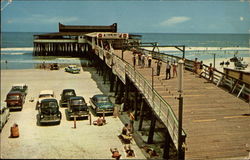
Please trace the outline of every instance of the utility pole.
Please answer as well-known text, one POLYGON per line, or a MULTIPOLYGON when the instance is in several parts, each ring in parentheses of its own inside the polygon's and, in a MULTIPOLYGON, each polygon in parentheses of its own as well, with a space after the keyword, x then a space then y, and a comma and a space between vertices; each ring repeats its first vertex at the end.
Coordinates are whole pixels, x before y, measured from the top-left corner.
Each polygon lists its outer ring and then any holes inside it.
POLYGON ((178 63, 178 85, 179 99, 178 97, 179 103, 179 112, 178 110, 179 115, 178 120, 179 120, 178 127, 178 160, 182 160, 185 159, 185 151, 182 146, 184 141, 184 140, 182 136, 182 127, 183 111, 183 99, 182 95, 183 91, 183 76, 184 62, 183 60, 179 60, 178 63))

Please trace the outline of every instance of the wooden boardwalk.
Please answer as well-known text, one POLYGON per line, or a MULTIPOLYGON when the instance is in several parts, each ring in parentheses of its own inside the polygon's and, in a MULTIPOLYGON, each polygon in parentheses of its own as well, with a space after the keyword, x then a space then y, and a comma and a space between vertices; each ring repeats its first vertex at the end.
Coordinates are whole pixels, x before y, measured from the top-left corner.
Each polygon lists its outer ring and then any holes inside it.
MULTIPOLYGON (((250 114, 250 105, 242 100, 237 98, 233 95, 211 83, 207 82, 205 78, 201 78, 189 71, 184 71, 184 91, 183 95, 184 99, 183 122, 183 128, 187 134, 186 143, 187 150, 186 151, 186 159, 209 159, 232 158, 237 158, 241 159, 248 156, 248 150, 250 150, 250 116, 246 116, 245 114, 250 114)), ((154 76, 154 89, 165 99, 167 103, 171 105, 174 112, 178 116, 178 106, 177 79, 176 77, 169 80, 165 80, 165 74, 166 64, 163 63, 160 76, 154 76)), ((142 68, 136 64, 136 70, 140 72, 151 84, 152 82, 152 68, 148 68, 146 67, 142 68)), ((132 53, 129 51, 124 51, 124 60, 132 65, 132 53)), ((154 59, 151 64, 156 74, 156 64, 154 59)), ((121 58, 121 50, 115 50, 115 54, 121 58)))

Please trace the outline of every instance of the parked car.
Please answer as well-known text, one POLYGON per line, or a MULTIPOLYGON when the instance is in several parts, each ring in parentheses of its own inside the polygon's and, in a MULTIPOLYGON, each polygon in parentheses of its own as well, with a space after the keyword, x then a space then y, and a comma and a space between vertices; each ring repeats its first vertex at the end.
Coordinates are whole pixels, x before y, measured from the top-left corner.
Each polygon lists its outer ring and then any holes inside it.
POLYGON ((52 98, 54 98, 55 97, 54 92, 53 90, 42 90, 39 94, 38 99, 36 105, 36 110, 39 108, 40 104, 43 99, 52 98))
POLYGON ((98 95, 94 95, 91 99, 90 97, 90 104, 94 110, 95 110, 96 114, 101 113, 113 113, 114 109, 114 105, 110 100, 110 99, 107 95, 101 94, 96 94, 98 95))
POLYGON ((64 89, 61 94, 60 106, 63 107, 65 104, 67 106, 68 105, 68 101, 70 97, 75 97, 76 95, 75 90, 73 89, 64 89))
POLYGON ((8 120, 10 114, 9 110, 10 109, 5 106, 7 105, 1 104, 0 109, 0 131, 2 131, 2 129, 8 120))
POLYGON ((50 66, 50 70, 59 70, 59 66, 58 63, 52 63, 50 66))
POLYGON ((26 84, 15 84, 13 85, 12 86, 11 91, 18 91, 22 92, 25 96, 27 95, 28 87, 26 84))
POLYGON ((72 118, 72 117, 76 116, 76 118, 81 118, 88 117, 89 115, 89 111, 87 105, 87 103, 86 103, 84 98, 81 96, 78 96, 74 97, 70 97, 68 103, 68 109, 67 107, 66 112, 68 119, 72 118))
POLYGON ((75 65, 70 65, 66 67, 65 70, 67 72, 76 74, 80 72, 80 68, 79 68, 75 65))
POLYGON ((19 109, 17 110, 22 110, 23 106, 23 105, 25 102, 25 94, 23 92, 19 91, 15 91, 11 90, 11 91, 7 93, 9 94, 7 94, 5 102, 6 102, 7 106, 10 110, 14 110, 19 109))
POLYGON ((38 112, 37 121, 38 119, 38 124, 43 125, 41 124, 50 123, 55 123, 60 124, 61 118, 61 111, 60 113, 59 108, 57 100, 54 98, 47 98, 49 99, 45 99, 41 100, 40 106, 38 112))

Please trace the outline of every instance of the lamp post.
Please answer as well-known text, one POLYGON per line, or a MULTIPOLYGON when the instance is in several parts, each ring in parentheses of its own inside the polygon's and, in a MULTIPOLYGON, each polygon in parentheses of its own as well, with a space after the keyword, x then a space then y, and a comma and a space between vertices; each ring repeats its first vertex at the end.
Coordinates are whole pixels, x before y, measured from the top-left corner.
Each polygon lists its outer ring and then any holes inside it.
POLYGON ((183 142, 182 131, 182 125, 183 109, 183 99, 182 95, 183 91, 183 76, 184 62, 183 60, 179 60, 178 63, 178 85, 179 99, 178 97, 179 103, 179 112, 178 110, 179 115, 178 120, 179 118, 178 133, 178 159, 183 159, 185 158, 184 151, 182 147, 183 142))

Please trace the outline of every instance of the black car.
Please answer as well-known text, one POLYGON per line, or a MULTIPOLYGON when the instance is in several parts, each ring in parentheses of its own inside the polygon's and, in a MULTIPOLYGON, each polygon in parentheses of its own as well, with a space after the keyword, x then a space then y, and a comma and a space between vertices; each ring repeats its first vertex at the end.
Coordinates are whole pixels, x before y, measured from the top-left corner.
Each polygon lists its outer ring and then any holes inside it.
POLYGON ((50 70, 59 70, 59 66, 58 63, 54 63, 50 65, 50 70))
POLYGON ((59 111, 59 107, 56 99, 52 98, 48 99, 43 99, 41 102, 38 112, 37 121, 38 119, 38 124, 50 123, 51 124, 53 123, 60 124, 61 118, 61 112, 59 111))
POLYGON ((90 116, 89 115, 89 111, 87 105, 87 103, 86 103, 84 98, 81 96, 78 96, 74 97, 70 97, 68 103, 68 109, 66 109, 67 118, 70 119, 74 117, 78 118, 82 118, 90 116))
POLYGON ((67 106, 69 98, 71 97, 75 97, 76 95, 75 90, 73 89, 64 89, 61 94, 60 106, 63 107, 63 106, 67 106))

